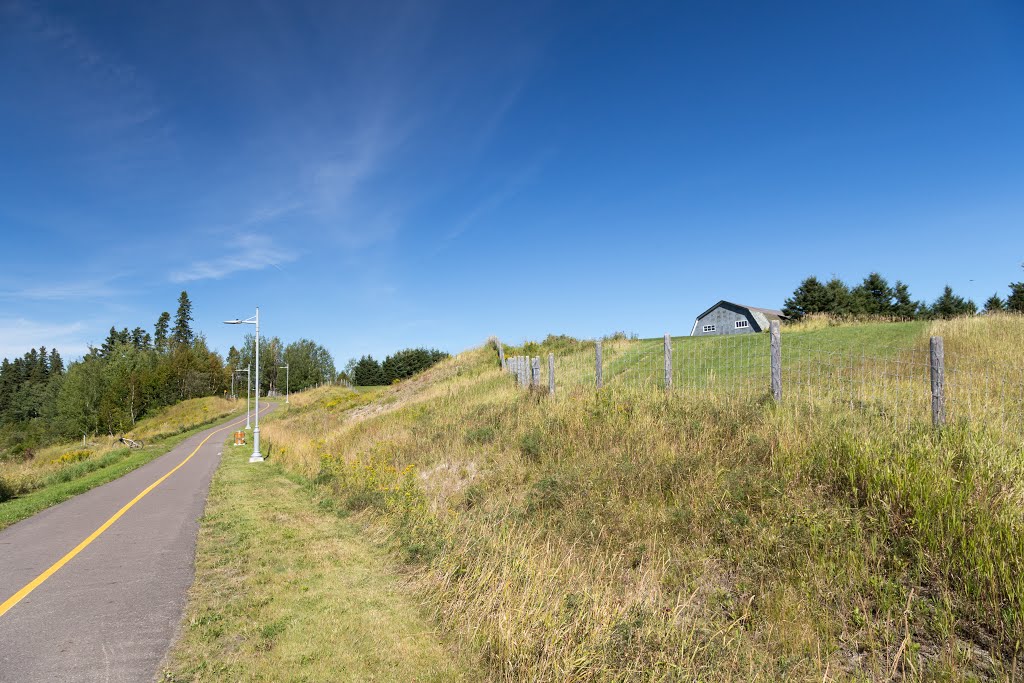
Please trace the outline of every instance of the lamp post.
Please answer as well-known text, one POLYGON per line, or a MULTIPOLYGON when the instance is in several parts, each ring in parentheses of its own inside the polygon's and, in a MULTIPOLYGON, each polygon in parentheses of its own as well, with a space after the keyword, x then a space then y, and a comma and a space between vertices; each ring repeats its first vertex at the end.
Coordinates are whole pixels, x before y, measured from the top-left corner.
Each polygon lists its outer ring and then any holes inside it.
POLYGON ((255 366, 256 383, 255 400, 255 427, 253 431, 253 443, 254 449, 249 461, 250 463, 263 462, 264 459, 259 449, 259 383, 260 379, 259 366, 259 310, 258 306, 254 317, 243 320, 239 319, 224 321, 225 324, 255 324, 255 366))
MULTIPOLYGON (((238 369, 233 371, 240 374, 244 372, 247 376, 247 406, 246 423, 245 430, 251 430, 250 421, 250 394, 251 384, 250 375, 251 365, 247 365, 245 370, 238 369)), ((234 374, 231 376, 234 378, 234 374)))
POLYGON ((286 369, 286 404, 290 404, 290 383, 289 379, 290 375, 290 367, 288 363, 283 366, 278 366, 279 369, 282 368, 286 369))

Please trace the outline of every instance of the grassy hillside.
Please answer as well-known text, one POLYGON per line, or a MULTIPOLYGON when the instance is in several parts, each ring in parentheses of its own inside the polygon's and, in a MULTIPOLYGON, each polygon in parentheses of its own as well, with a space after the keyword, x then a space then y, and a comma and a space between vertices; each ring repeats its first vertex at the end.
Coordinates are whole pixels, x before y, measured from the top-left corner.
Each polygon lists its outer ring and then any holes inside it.
POLYGON ((89 443, 76 442, 54 445, 41 450, 33 458, 20 460, 0 460, 0 528, 8 525, 79 493, 116 478, 164 453, 179 440, 175 438, 234 414, 244 413, 245 403, 217 397, 206 397, 188 400, 163 409, 152 416, 139 421, 129 436, 146 444, 142 450, 130 450, 122 446, 115 436, 101 437, 89 443))
MULTIPOLYGON (((857 356, 858 365, 900 362, 909 353, 923 351, 927 355, 928 322, 850 324, 821 317, 783 328, 783 372, 795 378, 808 371, 807 364, 844 356, 857 356)), ((744 335, 671 338, 673 362, 672 383, 675 388, 686 390, 743 389, 760 393, 769 379, 768 335, 744 335)), ((664 338, 636 340, 618 336, 603 341, 603 384, 608 387, 623 386, 664 387, 664 338)), ((565 387, 595 386, 595 343, 550 336, 548 340, 504 348, 508 357, 519 355, 541 356, 542 383, 547 384, 547 356, 550 351, 556 355, 556 383, 565 387)))
POLYGON ((359 533, 358 527, 311 500, 310 487, 298 485, 271 463, 255 466, 248 464, 248 454, 227 450, 211 485, 210 498, 202 521, 196 556, 196 572, 182 634, 165 663, 162 681, 263 681, 275 683, 288 680, 344 682, 449 683, 473 679, 464 676, 457 654, 445 647, 402 585, 401 567, 359 533))
MULTIPOLYGON (((553 348, 561 360, 555 398, 516 388, 488 347, 469 351, 376 396, 354 396, 336 388, 310 392, 308 406, 267 421, 263 433, 277 464, 315 483, 326 503, 364 524, 370 535, 408 564, 414 583, 442 629, 476 659, 488 678, 519 681, 612 680, 1010 680, 1024 639, 1024 541, 1020 440, 979 420, 933 431, 925 413, 903 420, 888 406, 919 378, 894 377, 889 394, 875 390, 865 368, 849 371, 842 401, 827 401, 828 395, 789 390, 781 407, 768 400, 766 382, 751 382, 749 392, 708 378, 741 376, 743 355, 712 350, 679 364, 680 376, 703 377, 705 390, 663 392, 643 383, 609 382, 601 392, 585 385, 594 346, 556 338, 526 349, 534 356, 553 348), (857 402, 844 399, 849 388, 864 392, 857 402)), ((854 357, 896 359, 903 350, 919 357, 930 333, 941 332, 959 358, 983 358, 1004 377, 1024 377, 1018 350, 1024 318, 997 317, 948 323, 795 329, 809 348, 847 347, 838 368, 854 357)), ((662 342, 606 342, 606 371, 638 346, 662 342)), ((765 335, 721 343, 766 344, 765 335)), ((653 351, 637 355, 636 368, 658 357, 653 351)), ((712 344, 715 340, 677 340, 676 344, 712 344)))

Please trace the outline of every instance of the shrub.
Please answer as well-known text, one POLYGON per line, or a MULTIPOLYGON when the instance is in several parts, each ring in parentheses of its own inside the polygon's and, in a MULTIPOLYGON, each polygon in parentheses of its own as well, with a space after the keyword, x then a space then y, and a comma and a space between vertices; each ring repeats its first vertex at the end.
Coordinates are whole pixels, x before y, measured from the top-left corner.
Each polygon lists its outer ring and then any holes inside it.
POLYGON ((536 462, 540 460, 542 449, 542 436, 539 429, 534 429, 520 436, 519 446, 521 454, 530 461, 536 462))
POLYGON ((465 439, 466 443, 476 445, 481 445, 490 443, 496 438, 496 432, 494 428, 488 426, 471 428, 466 432, 465 439))
POLYGON ((15 494, 13 488, 8 484, 4 478, 0 477, 0 503, 1 503, 13 498, 15 494))
POLYGON ((544 477, 535 483, 527 493, 526 502, 526 512, 536 512, 544 510, 550 511, 559 509, 563 506, 564 487, 558 479, 553 477, 544 477))
POLYGON ((57 462, 62 465, 65 464, 78 462, 87 459, 92 456, 92 451, 86 449, 82 449, 69 452, 62 455, 57 462))

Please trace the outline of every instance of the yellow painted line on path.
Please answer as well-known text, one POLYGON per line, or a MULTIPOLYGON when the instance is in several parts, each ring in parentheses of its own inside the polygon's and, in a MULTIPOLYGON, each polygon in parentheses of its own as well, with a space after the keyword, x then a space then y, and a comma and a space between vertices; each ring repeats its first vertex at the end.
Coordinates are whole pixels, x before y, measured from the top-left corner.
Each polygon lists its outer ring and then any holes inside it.
MULTIPOLYGON (((242 423, 240 419, 237 423, 231 423, 210 433, 183 461, 139 493, 138 495, 125 505, 73 549, 12 596, 0 605, 0 618, 87 547, 144 497, 188 462, 210 438, 216 434, 242 423)), ((261 413, 269 410, 271 406, 267 406, 261 413)))

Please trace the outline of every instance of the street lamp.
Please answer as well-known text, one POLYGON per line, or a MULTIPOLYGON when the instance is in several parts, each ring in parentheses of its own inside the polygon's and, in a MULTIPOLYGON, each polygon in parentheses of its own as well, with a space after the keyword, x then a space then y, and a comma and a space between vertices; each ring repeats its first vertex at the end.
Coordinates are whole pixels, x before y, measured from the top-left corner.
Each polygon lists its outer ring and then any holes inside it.
POLYGON ((288 362, 283 366, 278 366, 279 369, 282 368, 286 369, 286 404, 290 404, 290 384, 289 380, 290 372, 290 368, 288 362))
POLYGON ((234 379, 234 374, 236 373, 240 374, 244 372, 247 376, 247 411, 246 420, 247 418, 245 429, 247 430, 251 430, 250 421, 250 396, 251 382, 250 375, 251 365, 247 365, 246 370, 236 369, 232 375, 232 379, 234 379))
POLYGON ((239 319, 224 321, 225 324, 255 324, 255 345, 256 349, 255 354, 255 380, 256 384, 255 399, 255 427, 253 431, 253 442, 254 450, 249 461, 250 463, 263 462, 264 459, 259 449, 259 384, 260 380, 259 365, 259 309, 257 306, 255 316, 244 320, 239 319))

